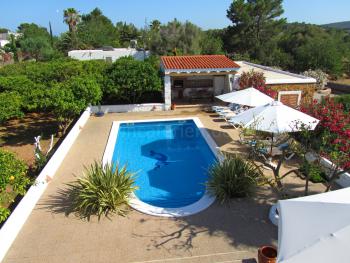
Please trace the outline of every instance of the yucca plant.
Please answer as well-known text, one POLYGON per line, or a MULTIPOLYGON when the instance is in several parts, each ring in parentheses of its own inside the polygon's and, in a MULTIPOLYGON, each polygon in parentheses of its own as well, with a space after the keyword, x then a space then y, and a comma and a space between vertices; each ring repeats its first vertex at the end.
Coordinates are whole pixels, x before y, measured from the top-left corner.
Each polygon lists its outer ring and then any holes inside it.
POLYGON ((243 159, 236 155, 226 155, 223 161, 215 163, 212 167, 209 168, 209 179, 207 183, 207 188, 210 194, 216 197, 219 201, 224 202, 232 198, 243 197, 251 196, 253 193, 261 177, 261 173, 259 169, 252 163, 243 159))
POLYGON ((90 215, 97 215, 99 220, 103 214, 107 217, 109 213, 115 213, 124 216, 128 206, 131 193, 138 188, 134 186, 135 180, 135 174, 128 171, 126 166, 120 167, 118 163, 115 167, 108 164, 104 166, 98 162, 94 162, 90 167, 85 167, 85 171, 83 177, 79 178, 76 182, 69 184, 72 195, 72 202, 73 210, 78 213, 81 217, 90 219, 90 215))

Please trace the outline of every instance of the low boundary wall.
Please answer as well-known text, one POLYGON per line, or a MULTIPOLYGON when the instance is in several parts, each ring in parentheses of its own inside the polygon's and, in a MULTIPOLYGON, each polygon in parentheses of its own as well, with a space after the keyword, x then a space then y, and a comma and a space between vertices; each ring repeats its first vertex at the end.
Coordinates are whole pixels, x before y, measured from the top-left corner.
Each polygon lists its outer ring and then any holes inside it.
POLYGON ((102 112, 105 113, 113 113, 134 112, 138 112, 157 111, 161 111, 165 110, 165 104, 161 103, 149 103, 145 104, 135 104, 115 105, 110 105, 92 106, 91 108, 91 112, 94 113, 102 112))
POLYGON ((0 230, 0 262, 1 262, 18 234, 40 198, 45 190, 48 184, 54 176, 65 157, 68 152, 91 115, 91 109, 87 108, 81 115, 58 148, 40 173, 36 179, 35 183, 32 185, 11 214, 0 230))

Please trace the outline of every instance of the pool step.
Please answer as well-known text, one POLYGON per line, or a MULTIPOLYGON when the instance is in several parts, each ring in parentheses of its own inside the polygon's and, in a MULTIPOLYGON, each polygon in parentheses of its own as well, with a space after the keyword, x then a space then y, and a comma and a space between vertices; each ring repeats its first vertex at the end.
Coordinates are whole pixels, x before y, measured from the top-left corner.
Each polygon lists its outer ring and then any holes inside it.
POLYGON ((166 263, 232 263, 256 263, 255 256, 256 255, 252 255, 252 252, 246 251, 234 251, 230 252, 217 253, 195 256, 179 257, 159 259, 146 261, 134 262, 135 263, 161 263, 159 262, 166 263))
POLYGON ((203 195, 199 196, 195 194, 193 195, 188 194, 187 196, 182 196, 176 199, 172 198, 170 200, 166 199, 161 199, 157 196, 149 196, 150 199, 148 200, 141 200, 144 201, 146 203, 159 207, 173 208, 186 206, 194 203, 198 201, 202 196, 203 195))

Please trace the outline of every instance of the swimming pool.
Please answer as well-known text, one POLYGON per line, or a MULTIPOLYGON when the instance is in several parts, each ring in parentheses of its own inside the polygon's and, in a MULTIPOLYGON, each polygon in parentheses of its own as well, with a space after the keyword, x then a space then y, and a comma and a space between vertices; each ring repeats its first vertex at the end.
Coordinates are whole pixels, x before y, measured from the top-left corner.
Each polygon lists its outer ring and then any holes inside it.
POLYGON ((168 216, 175 215, 177 216, 191 214, 207 207, 213 202, 213 198, 207 195, 205 184, 208 178, 207 169, 216 161, 215 148, 215 143, 204 129, 198 118, 140 121, 114 122, 104 157, 104 162, 108 161, 114 164, 118 162, 122 165, 127 165, 129 171, 137 172, 136 185, 140 188, 135 191, 132 206, 141 211, 152 214, 168 216))

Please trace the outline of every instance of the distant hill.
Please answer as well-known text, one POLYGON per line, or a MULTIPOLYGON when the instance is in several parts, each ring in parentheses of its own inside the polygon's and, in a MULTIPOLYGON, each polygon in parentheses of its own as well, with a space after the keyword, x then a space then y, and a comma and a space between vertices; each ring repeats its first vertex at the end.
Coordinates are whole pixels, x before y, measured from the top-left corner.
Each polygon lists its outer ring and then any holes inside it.
POLYGON ((345 21, 343 22, 339 22, 327 24, 321 25, 324 27, 334 28, 338 29, 342 29, 347 30, 350 34, 350 21, 345 21))

